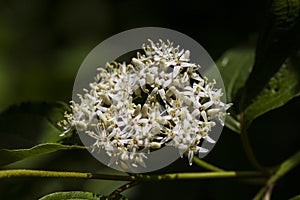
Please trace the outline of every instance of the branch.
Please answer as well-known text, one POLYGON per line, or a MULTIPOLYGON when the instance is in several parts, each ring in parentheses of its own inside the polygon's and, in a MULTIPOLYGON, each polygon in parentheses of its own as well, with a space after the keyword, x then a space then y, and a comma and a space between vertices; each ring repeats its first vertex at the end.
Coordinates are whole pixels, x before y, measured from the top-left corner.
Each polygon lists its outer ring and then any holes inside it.
POLYGON ((251 147, 249 139, 247 134, 247 130, 248 126, 245 125, 244 117, 244 113, 241 113, 241 130, 240 135, 243 146, 246 154, 248 158, 248 159, 252 165, 252 166, 258 170, 266 172, 266 169, 262 166, 260 164, 257 160, 253 151, 252 147, 251 147))
POLYGON ((11 170, 0 170, 0 179, 18 177, 28 177, 51 178, 65 178, 88 179, 114 180, 119 181, 144 181, 142 182, 151 181, 163 181, 186 180, 212 179, 233 178, 248 178, 265 177, 266 175, 260 172, 256 171, 233 171, 211 172, 179 173, 159 174, 161 175, 153 174, 152 175, 146 174, 125 175, 105 174, 98 174, 90 173, 74 172, 52 171, 35 170, 17 169, 11 170))
POLYGON ((266 193, 274 184, 276 182, 300 163, 300 151, 299 151, 293 155, 281 164, 277 170, 269 179, 264 187, 258 192, 254 198, 256 200, 260 200, 266 193))
POLYGON ((126 190, 139 184, 141 182, 137 181, 133 181, 129 183, 127 183, 118 188, 109 195, 108 198, 109 200, 112 199, 116 199, 114 198, 122 192, 126 190))

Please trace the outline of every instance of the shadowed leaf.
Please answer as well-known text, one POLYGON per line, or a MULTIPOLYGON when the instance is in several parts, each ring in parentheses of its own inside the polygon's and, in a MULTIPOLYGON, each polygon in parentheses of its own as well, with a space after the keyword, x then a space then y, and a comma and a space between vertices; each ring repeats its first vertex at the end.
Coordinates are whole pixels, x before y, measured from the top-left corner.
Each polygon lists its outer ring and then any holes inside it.
POLYGON ((260 116, 269 111, 282 106, 290 100, 300 94, 300 62, 299 58, 294 58, 292 59, 288 59, 286 63, 282 65, 279 71, 271 79, 268 84, 249 107, 246 108, 244 112, 244 119, 247 127, 249 126, 254 119, 260 116))
POLYGON ((40 144, 31 148, 27 149, 16 149, 12 150, 6 149, 0 149, 0 166, 6 165, 11 163, 35 156, 40 155, 47 154, 61 150, 81 149, 86 149, 84 148, 86 147, 73 145, 73 146, 59 144, 53 143, 48 143, 44 144, 40 144))
MULTIPOLYGON (((226 93, 227 101, 232 102, 237 98, 239 90, 243 87, 249 75, 253 65, 254 61, 254 47, 248 46, 240 46, 227 50, 216 62, 222 77, 226 93)), ((236 133, 240 133, 240 124, 237 118, 236 114, 238 114, 238 108, 239 102, 235 100, 234 105, 235 110, 231 109, 230 111, 231 115, 226 117, 225 126, 236 133)))
POLYGON ((243 103, 243 108, 244 108, 251 104, 254 99, 267 84, 270 79, 274 76, 287 58, 295 53, 300 47, 300 0, 271 0, 266 13, 265 23, 258 39, 255 60, 255 64, 251 73, 245 85, 244 96, 245 100, 243 103))
POLYGON ((227 101, 230 102, 234 99, 237 94, 238 90, 242 88, 248 77, 252 68, 254 61, 254 51, 255 53, 254 47, 237 47, 228 50, 216 61, 216 65, 217 65, 221 73, 225 88, 226 91, 227 101))
POLYGON ((6 140, 0 140, 0 148, 14 149, 18 148, 28 148, 41 143, 54 143, 63 139, 59 135, 61 134, 62 130, 57 126, 57 122, 63 119, 64 112, 70 108, 63 103, 53 103, 37 102, 35 103, 23 103, 19 105, 12 106, 8 109, 0 114, 0 136, 6 140))

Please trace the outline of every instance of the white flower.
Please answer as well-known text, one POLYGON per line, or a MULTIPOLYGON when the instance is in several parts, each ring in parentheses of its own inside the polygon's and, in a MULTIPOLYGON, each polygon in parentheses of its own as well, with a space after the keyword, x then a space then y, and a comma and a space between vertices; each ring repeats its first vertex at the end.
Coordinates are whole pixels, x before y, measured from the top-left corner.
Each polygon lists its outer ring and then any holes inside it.
POLYGON ((150 45, 143 45, 144 54, 138 53, 136 58, 132 58, 132 64, 108 63, 105 68, 100 68, 98 73, 95 77, 95 82, 91 83, 89 90, 84 89, 84 94, 79 96, 80 102, 71 102, 72 114, 65 114, 66 119, 62 124, 67 132, 72 126, 76 126, 77 130, 94 139, 93 152, 105 151, 111 159, 108 165, 116 164, 124 168, 141 166, 146 167, 147 154, 166 146, 172 146, 178 149, 181 155, 187 151, 190 165, 194 155, 209 151, 201 146, 203 141, 211 143, 216 143, 208 134, 216 124, 215 119, 219 119, 223 125, 227 109, 232 105, 221 102, 222 91, 214 88, 215 82, 210 82, 201 76, 197 70, 200 66, 189 62, 190 51, 179 50, 179 46, 173 48, 173 43, 161 41, 157 44, 150 40, 150 45))

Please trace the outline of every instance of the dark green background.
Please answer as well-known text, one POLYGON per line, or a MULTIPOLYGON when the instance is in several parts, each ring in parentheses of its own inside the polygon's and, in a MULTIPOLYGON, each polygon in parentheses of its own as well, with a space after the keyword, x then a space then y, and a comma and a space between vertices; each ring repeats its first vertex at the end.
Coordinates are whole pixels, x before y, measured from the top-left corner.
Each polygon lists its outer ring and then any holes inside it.
POLYGON ((30 0, 32 1, 9 1, 0 3, 0 110, 16 102, 38 100, 61 100, 68 101, 71 96, 72 85, 78 69, 82 61, 92 48, 107 38, 119 32, 138 27, 151 26, 165 27, 179 31, 195 39, 210 53, 213 58, 217 58, 226 49, 244 40, 252 33, 256 33, 262 20, 261 15, 263 6, 254 1, 183 1, 179 2, 165 1, 81 1, 30 0))

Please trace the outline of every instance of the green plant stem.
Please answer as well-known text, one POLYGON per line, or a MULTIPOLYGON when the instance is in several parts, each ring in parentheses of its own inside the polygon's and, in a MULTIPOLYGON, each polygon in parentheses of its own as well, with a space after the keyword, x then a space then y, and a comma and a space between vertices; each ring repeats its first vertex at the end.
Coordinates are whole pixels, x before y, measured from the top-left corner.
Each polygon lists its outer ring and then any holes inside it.
POLYGON ((231 178, 249 178, 264 177, 265 175, 260 172, 254 171, 235 171, 213 172, 189 173, 173 173, 157 175, 157 174, 150 175, 144 174, 137 174, 128 176, 126 175, 116 175, 87 173, 77 172, 50 171, 37 170, 17 169, 11 170, 0 170, 0 179, 18 177, 29 177, 52 178, 65 178, 88 179, 99 179, 106 180, 129 181, 163 181, 186 180, 191 180, 208 179, 231 178))
POLYGON ((276 171, 269 179, 264 187, 258 192, 254 198, 254 200, 258 200, 262 199, 262 198, 270 188, 272 188, 274 184, 288 172, 290 171, 300 163, 300 151, 299 151, 290 157, 280 165, 276 171))
POLYGON ((141 182, 137 181, 132 181, 129 183, 127 183, 118 188, 114 191, 108 196, 108 200, 113 199, 115 199, 116 196, 126 190, 139 184, 141 182))
POLYGON ((265 170, 259 163, 256 158, 252 148, 250 144, 246 130, 242 130, 240 136, 241 136, 241 140, 246 154, 248 158, 248 159, 253 167, 261 171, 265 171, 265 170))
POLYGON ((245 114, 241 113, 241 130, 240 135, 243 147, 248 158, 248 159, 254 168, 261 171, 266 172, 266 169, 262 166, 260 164, 257 160, 253 151, 252 147, 251 147, 247 132, 248 127, 244 121, 244 115, 245 114))
POLYGON ((240 132, 241 126, 239 121, 234 118, 235 117, 228 115, 230 116, 226 116, 225 125, 228 128, 234 132, 240 134, 240 132))
MULTIPOLYGON (((203 168, 203 169, 207 169, 207 170, 216 172, 220 172, 224 171, 224 170, 209 163, 204 161, 205 160, 199 159, 200 158, 194 156, 193 159, 193 163, 194 163, 199 166, 203 168)), ((187 153, 183 154, 187 157, 188 155, 187 153)))
POLYGON ((196 157, 193 158, 193 163, 194 163, 199 166, 210 171, 219 172, 225 171, 224 170, 211 164, 204 161, 196 157))

